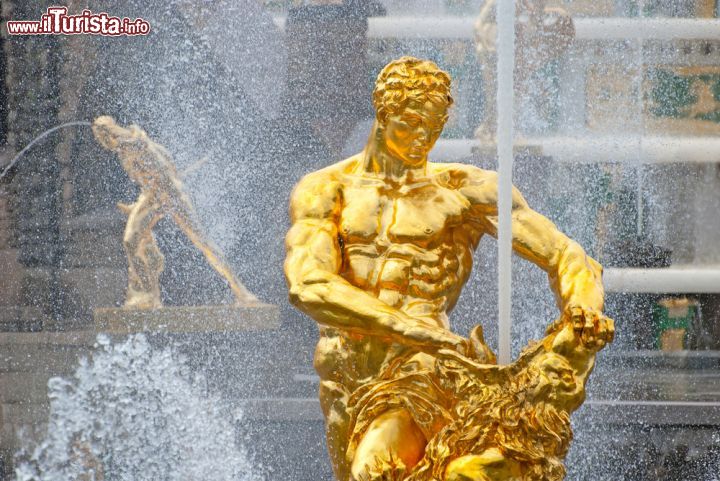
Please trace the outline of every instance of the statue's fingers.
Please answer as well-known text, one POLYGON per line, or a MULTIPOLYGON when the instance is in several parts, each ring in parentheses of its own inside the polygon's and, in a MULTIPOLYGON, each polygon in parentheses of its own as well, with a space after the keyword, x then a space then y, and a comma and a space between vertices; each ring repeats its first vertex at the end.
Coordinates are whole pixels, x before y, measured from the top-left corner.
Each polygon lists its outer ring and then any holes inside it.
POLYGON ((600 338, 599 333, 600 326, 599 325, 599 319, 597 315, 594 311, 588 311, 586 314, 586 325, 589 332, 587 339, 587 347, 595 347, 600 338))
POLYGON ((604 321, 606 325, 605 330, 605 339, 607 343, 613 342, 615 335, 615 327, 614 320, 608 317, 604 317, 604 321))
POLYGON ((583 332, 584 336, 583 341, 585 345, 590 346, 594 344, 597 337, 597 314, 592 311, 584 311, 584 327, 583 332))
POLYGON ((578 307, 571 307, 568 313, 572 324, 576 334, 581 335, 585 324, 584 319, 584 313, 582 308, 578 307))

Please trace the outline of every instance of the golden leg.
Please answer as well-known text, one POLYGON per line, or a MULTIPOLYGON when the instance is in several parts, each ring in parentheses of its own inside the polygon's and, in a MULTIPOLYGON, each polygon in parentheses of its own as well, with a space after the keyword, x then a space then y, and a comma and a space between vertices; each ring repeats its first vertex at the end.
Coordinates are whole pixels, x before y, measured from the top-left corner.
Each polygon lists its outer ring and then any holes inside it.
POLYGON ((154 235, 151 231, 149 237, 143 241, 139 249, 143 258, 147 271, 148 292, 152 294, 154 307, 161 307, 160 276, 164 268, 164 257, 162 253, 159 249, 154 235))
POLYGON ((346 455, 348 443, 349 416, 347 408, 348 394, 341 384, 331 381, 321 381, 319 393, 320 402, 326 422, 326 436, 328 449, 336 479, 342 481, 348 481, 350 473, 350 467, 346 455))
POLYGON ((381 415, 373 421, 357 447, 356 453, 351 465, 352 479, 356 481, 401 481, 408 472, 422 459, 427 441, 409 413, 403 409, 393 409, 381 415))
POLYGON ((163 268, 162 255, 157 247, 152 231, 153 228, 162 216, 157 205, 148 197, 141 194, 137 202, 133 204, 130 211, 123 238, 123 246, 126 252, 128 260, 128 288, 125 306, 140 308, 160 307, 161 303, 159 285, 159 277, 163 268))
POLYGON ((209 240, 202 237, 200 229, 195 220, 195 215, 188 201, 186 201, 178 206, 173 206, 171 214, 177 225, 203 254, 210 264, 228 283, 236 298, 236 303, 250 303, 258 301, 238 280, 222 256, 218 248, 209 240))

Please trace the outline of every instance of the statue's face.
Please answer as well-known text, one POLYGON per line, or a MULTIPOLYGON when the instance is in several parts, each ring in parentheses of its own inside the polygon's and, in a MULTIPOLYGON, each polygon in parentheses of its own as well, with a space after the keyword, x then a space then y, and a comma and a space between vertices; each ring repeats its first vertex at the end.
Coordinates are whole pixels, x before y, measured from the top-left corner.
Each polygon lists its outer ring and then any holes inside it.
POLYGON ((439 137, 447 119, 447 106, 439 105, 430 101, 424 103, 410 102, 400 113, 388 115, 385 122, 384 129, 385 142, 387 147, 394 156, 401 159, 408 165, 420 165, 426 161, 427 155, 439 137))
POLYGON ((536 384, 530 394, 533 399, 541 400, 555 404, 559 408, 567 408, 574 405, 578 401, 578 396, 582 396, 582 386, 578 386, 574 371, 565 358, 553 353, 548 353, 537 360, 540 374, 536 384))
POLYGON ((118 128, 112 118, 107 116, 101 116, 94 120, 92 128, 96 138, 103 147, 110 150, 115 150, 118 146, 118 139, 114 132, 118 128))
POLYGON ((142 132, 138 127, 133 125, 127 128, 120 127, 109 117, 104 116, 96 119, 93 124, 92 128, 96 138, 103 147, 109 150, 124 154, 130 155, 138 152, 142 150, 142 143, 140 139, 142 136, 142 132))

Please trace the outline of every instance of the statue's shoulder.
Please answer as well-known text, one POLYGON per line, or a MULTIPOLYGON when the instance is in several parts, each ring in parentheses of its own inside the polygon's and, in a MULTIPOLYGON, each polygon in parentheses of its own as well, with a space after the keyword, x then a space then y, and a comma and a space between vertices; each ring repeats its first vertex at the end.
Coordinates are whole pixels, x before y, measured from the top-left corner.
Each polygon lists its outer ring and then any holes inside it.
POLYGON ((293 191, 291 198, 291 209, 293 216, 314 217, 327 217, 337 210, 342 198, 342 179, 356 164, 357 160, 355 156, 306 175, 298 182, 293 191))
POLYGON ((328 186, 335 188, 340 188, 344 177, 352 171, 357 165, 359 157, 357 155, 341 161, 305 175, 296 185, 295 190, 327 190, 328 186))
POLYGON ((440 182, 450 188, 459 189, 470 186, 489 185, 495 185, 497 181, 497 173, 493 171, 487 170, 471 165, 459 163, 430 163, 429 165, 433 176, 440 182))

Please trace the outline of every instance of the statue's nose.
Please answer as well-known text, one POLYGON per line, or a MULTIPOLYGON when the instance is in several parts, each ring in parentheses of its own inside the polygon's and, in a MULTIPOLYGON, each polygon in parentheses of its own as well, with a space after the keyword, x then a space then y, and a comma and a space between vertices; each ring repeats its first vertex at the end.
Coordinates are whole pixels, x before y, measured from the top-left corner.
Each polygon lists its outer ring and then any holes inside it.
POLYGON ((429 133, 428 129, 422 127, 418 127, 417 131, 418 135, 418 139, 426 143, 429 139, 429 133))

